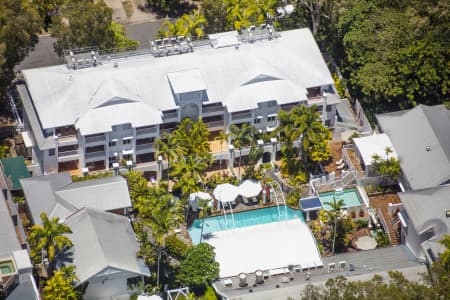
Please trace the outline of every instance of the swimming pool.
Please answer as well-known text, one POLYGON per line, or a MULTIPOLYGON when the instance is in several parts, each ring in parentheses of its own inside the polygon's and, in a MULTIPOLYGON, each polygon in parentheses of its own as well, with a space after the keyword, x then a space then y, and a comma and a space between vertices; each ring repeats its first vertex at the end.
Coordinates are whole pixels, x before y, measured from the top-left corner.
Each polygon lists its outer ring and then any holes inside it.
POLYGON ((0 275, 7 275, 15 272, 14 266, 12 262, 13 261, 2 261, 4 262, 0 262, 0 275))
POLYGON ((283 205, 278 208, 274 207, 265 208, 236 213, 233 214, 234 218, 234 223, 230 213, 225 216, 224 215, 205 218, 203 219, 196 219, 193 224, 188 230, 190 236, 193 244, 198 244, 200 241, 202 222, 203 220, 203 235, 214 232, 250 226, 287 220, 298 219, 305 220, 301 211, 292 209, 283 205))
POLYGON ((334 196, 337 202, 341 199, 345 200, 344 201, 344 208, 347 208, 356 206, 360 206, 362 203, 361 199, 357 191, 358 190, 351 188, 353 189, 348 189, 344 190, 341 192, 331 192, 319 194, 319 197, 323 207, 326 210, 331 210, 331 206, 327 204, 324 203, 329 202, 333 203, 333 198, 334 196))

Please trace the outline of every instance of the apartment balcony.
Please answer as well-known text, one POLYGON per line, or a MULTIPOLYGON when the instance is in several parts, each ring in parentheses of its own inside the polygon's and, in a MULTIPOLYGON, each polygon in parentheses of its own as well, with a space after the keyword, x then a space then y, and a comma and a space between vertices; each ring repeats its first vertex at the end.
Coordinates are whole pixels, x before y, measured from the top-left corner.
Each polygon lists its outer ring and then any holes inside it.
POLYGON ((143 136, 152 135, 156 135, 157 131, 157 128, 155 127, 148 127, 146 128, 137 128, 136 131, 136 136, 142 137, 143 136))
POLYGON ((213 106, 211 107, 203 107, 202 110, 202 116, 218 115, 222 115, 224 112, 224 108, 221 106, 213 106))
POLYGON ((146 143, 144 144, 136 145, 136 154, 140 154, 150 152, 154 152, 154 148, 153 143, 146 143))
POLYGON ((250 119, 252 118, 252 113, 250 112, 246 112, 244 113, 233 113, 232 116, 232 121, 240 121, 250 119))
POLYGON ((71 151, 66 151, 58 152, 58 162, 63 162, 68 161, 75 160, 79 158, 78 150, 69 150, 71 151))
POLYGON ((92 145, 96 144, 97 145, 104 144, 106 141, 106 136, 104 135, 97 135, 95 136, 86 136, 85 139, 86 145, 92 145))
POLYGON ((170 113, 163 113, 163 117, 162 118, 163 122, 170 122, 177 121, 178 119, 178 112, 172 112, 170 113))
POLYGON ((67 136, 58 136, 58 145, 61 146, 66 146, 71 145, 78 144, 78 140, 76 135, 69 135, 67 136))
POLYGON ((86 161, 93 162, 91 161, 104 160, 106 157, 106 151, 104 150, 100 151, 98 151, 87 153, 85 155, 85 157, 86 161))
POLYGON ((308 106, 316 105, 320 106, 318 105, 323 105, 324 103, 323 98, 319 96, 320 97, 316 97, 307 99, 308 106))
POLYGON ((221 120, 217 121, 205 122, 205 125, 207 125, 210 131, 221 129, 225 128, 224 127, 224 120, 221 120))

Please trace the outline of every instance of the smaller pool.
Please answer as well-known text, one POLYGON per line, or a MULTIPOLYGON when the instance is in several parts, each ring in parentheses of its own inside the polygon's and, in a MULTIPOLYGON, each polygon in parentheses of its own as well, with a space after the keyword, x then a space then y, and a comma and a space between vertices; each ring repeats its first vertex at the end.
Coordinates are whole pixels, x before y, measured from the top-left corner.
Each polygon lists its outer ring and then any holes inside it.
POLYGON ((334 196, 337 202, 341 199, 345 200, 344 201, 344 207, 347 208, 356 206, 360 206, 362 203, 361 199, 357 191, 358 190, 351 188, 353 189, 348 189, 344 190, 341 192, 331 192, 319 194, 319 197, 323 207, 326 210, 331 210, 331 206, 325 203, 329 202, 333 204, 333 198, 334 196))
POLYGON ((3 261, 5 262, 0 262, 0 273, 3 275, 7 275, 15 272, 14 266, 12 262, 13 261, 3 261))
POLYGON ((303 214, 300 210, 295 210, 283 205, 283 206, 258 209, 241 212, 233 214, 234 218, 232 218, 230 214, 205 218, 206 219, 196 219, 191 227, 188 228, 189 234, 194 245, 200 243, 200 237, 202 230, 202 221, 203 223, 203 236, 214 232, 262 224, 282 221, 296 219, 300 219, 304 221, 303 214))

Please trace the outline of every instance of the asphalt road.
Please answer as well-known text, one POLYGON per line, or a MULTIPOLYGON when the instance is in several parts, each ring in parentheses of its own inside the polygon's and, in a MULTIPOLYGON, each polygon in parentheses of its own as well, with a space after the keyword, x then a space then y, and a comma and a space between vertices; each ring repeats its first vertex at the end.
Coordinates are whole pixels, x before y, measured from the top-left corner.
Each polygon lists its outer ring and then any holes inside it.
MULTIPOLYGON (((63 60, 55 53, 53 46, 55 39, 47 35, 45 36, 40 36, 39 41, 35 48, 14 70, 19 71, 25 69, 35 68, 54 65, 63 63, 63 60)), ((160 27, 164 20, 158 20, 151 22, 125 25, 128 38, 140 41, 144 45, 148 45, 149 40, 153 39, 156 35, 160 27)))

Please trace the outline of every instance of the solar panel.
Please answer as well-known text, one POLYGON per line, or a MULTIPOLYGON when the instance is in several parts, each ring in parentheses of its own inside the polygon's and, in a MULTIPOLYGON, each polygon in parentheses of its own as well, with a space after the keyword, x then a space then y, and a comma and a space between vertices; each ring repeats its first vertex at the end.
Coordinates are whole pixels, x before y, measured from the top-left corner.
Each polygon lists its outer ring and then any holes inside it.
POLYGON ((314 197, 310 198, 306 198, 300 199, 301 206, 303 210, 307 210, 316 209, 314 208, 320 209, 322 206, 320 199, 317 197, 314 197))

